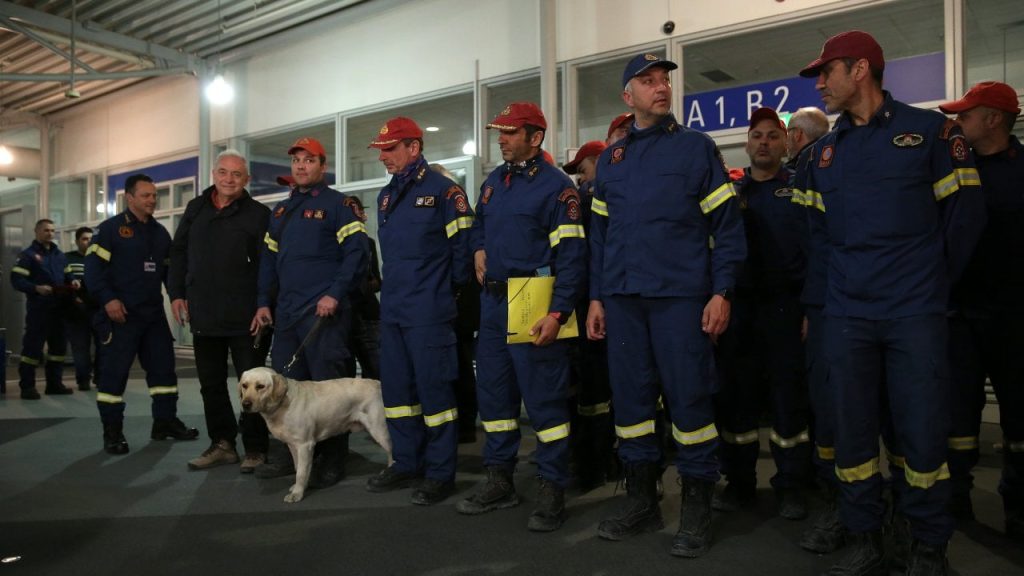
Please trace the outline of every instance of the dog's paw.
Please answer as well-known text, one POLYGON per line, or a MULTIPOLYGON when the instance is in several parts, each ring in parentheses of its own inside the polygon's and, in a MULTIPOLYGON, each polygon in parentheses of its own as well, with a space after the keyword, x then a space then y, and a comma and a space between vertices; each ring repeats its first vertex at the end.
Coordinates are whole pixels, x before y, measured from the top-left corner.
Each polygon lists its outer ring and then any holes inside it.
POLYGON ((292 488, 289 492, 284 498, 284 502, 289 503, 294 503, 298 502, 302 500, 304 496, 304 491, 292 488))

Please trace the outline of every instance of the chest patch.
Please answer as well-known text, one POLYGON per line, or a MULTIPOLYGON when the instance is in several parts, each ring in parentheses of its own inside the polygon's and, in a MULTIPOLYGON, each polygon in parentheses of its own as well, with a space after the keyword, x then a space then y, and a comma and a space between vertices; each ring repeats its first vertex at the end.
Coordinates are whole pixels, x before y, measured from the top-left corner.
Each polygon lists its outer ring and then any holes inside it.
POLYGON ((834 156, 834 145, 830 144, 824 147, 821 152, 821 156, 819 157, 818 166, 820 168, 826 168, 830 166, 833 160, 834 156))
POLYGON ((120 237, 128 239, 134 237, 134 230, 129 226, 119 226, 119 233, 120 237))
POLYGON ((36 261, 41 263, 43 260, 43 258, 41 254, 37 253, 36 252, 33 256, 36 261))
POLYGON ((280 218, 285 212, 285 206, 281 206, 277 207, 274 213, 274 217, 276 218, 280 218))
POLYGON ((788 187, 777 189, 774 192, 774 196, 778 198, 792 198, 793 194, 792 189, 788 187))
POLYGON ((303 212, 303 218, 306 219, 324 220, 326 215, 324 209, 304 209, 303 212))
POLYGON ((380 211, 386 211, 390 203, 390 195, 385 195, 382 199, 380 205, 380 211))
POLYGON ((892 140, 893 144, 898 147, 915 147, 920 145, 923 143, 924 139, 923 135, 915 133, 905 133, 895 136, 892 140))
POLYGON ((436 203, 436 196, 417 196, 415 199, 414 206, 418 208, 431 208, 435 207, 436 203))

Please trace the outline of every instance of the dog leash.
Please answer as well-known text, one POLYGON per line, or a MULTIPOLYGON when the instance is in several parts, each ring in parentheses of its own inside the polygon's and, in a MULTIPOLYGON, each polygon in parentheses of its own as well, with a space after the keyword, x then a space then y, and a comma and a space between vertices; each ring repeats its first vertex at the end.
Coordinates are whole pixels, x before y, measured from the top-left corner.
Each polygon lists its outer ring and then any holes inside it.
POLYGON ((323 324, 325 316, 318 316, 314 324, 307 335, 300 344, 288 364, 282 369, 282 374, 287 374, 295 363, 304 349, 314 338, 323 324))

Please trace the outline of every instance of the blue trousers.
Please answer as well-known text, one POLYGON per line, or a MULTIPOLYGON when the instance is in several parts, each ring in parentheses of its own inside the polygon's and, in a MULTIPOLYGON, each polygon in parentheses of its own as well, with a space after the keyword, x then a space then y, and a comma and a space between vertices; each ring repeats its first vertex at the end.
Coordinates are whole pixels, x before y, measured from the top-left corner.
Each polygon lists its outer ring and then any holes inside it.
POLYGON ((835 471, 835 444, 834 429, 835 421, 834 392, 829 385, 827 378, 828 372, 827 363, 824 353, 824 317, 821 307, 808 306, 804 309, 807 320, 807 332, 805 344, 805 366, 813 417, 814 463, 817 477, 822 483, 834 486, 837 482, 835 471))
POLYGON ((519 418, 521 403, 525 406, 538 439, 536 458, 539 476, 563 488, 568 485, 568 468, 570 420, 568 407, 569 360, 567 342, 560 340, 542 348, 531 344, 507 344, 507 294, 484 291, 481 295, 481 321, 477 350, 477 392, 479 412, 486 435, 483 453, 484 466, 503 466, 511 470, 515 465, 520 442, 519 418))
POLYGON ((889 320, 872 320, 844 317, 828 317, 825 324, 825 350, 829 365, 828 382, 835 392, 836 471, 841 497, 841 515, 846 526, 852 532, 881 530, 884 509, 879 458, 879 437, 888 418, 892 427, 892 444, 887 441, 893 473, 893 484, 901 510, 909 520, 914 538, 933 545, 943 544, 949 540, 954 526, 946 507, 950 494, 949 472, 946 459, 949 424, 949 377, 947 363, 947 343, 948 325, 945 316, 936 314, 889 320))
POLYGON ((40 304, 29 302, 27 307, 19 371, 20 389, 35 388, 36 367, 45 364, 45 377, 47 389, 62 386, 63 363, 66 350, 66 341, 61 309, 48 303, 40 304), (47 351, 44 357, 44 343, 47 351))
POLYGON ((351 321, 351 310, 339 304, 338 314, 323 319, 317 332, 302 350, 292 367, 285 374, 285 369, 298 349, 317 321, 317 317, 311 313, 296 319, 280 319, 275 326, 271 355, 271 365, 274 370, 294 379, 319 381, 355 375, 349 372, 348 360, 350 356, 347 346, 347 336, 351 321))
POLYGON ((178 397, 177 380, 174 368, 173 340, 166 317, 162 310, 157 314, 141 314, 130 311, 124 324, 111 323, 111 338, 101 356, 102 363, 96 403, 103 423, 122 423, 125 404, 123 398, 130 370, 137 356, 141 366, 146 371, 146 380, 152 400, 151 410, 154 419, 170 419, 176 417, 176 404, 178 397))
POLYGON ((454 392, 458 374, 458 366, 455 334, 451 324, 405 327, 383 321, 380 325, 382 361, 381 365, 382 391, 395 468, 403 472, 424 473, 426 477, 444 482, 453 480, 455 476, 458 440, 458 414, 454 392))
POLYGON ((723 441, 720 454, 722 471, 730 483, 754 488, 756 484, 756 465, 760 450, 759 437, 760 419, 767 402, 772 419, 770 446, 777 472, 770 482, 777 490, 805 487, 813 477, 809 423, 809 400, 805 377, 803 348, 800 336, 803 315, 797 290, 778 290, 738 295, 733 302, 729 328, 719 339, 716 355, 721 383, 716 399, 717 424, 723 441))
POLYGON ((102 348, 99 340, 93 331, 88 318, 74 321, 68 321, 66 325, 67 338, 71 347, 74 362, 76 383, 81 386, 88 386, 92 381, 99 382, 99 355, 102 348))
POLYGON ((678 446, 675 463, 680 476, 715 482, 719 479, 718 434, 714 421, 713 395, 717 387, 711 340, 700 329, 705 300, 684 298, 644 298, 636 296, 609 296, 602 299, 605 309, 609 372, 617 435, 620 439, 619 455, 626 464, 660 462, 661 449, 655 430, 656 413, 659 395, 663 396, 672 418, 672 434, 678 446))

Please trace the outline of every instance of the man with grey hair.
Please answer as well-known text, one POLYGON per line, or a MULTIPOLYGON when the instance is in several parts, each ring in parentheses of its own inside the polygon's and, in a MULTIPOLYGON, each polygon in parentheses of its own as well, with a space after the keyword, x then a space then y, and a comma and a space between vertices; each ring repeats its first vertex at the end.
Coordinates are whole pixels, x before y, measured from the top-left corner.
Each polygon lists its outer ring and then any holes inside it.
POLYGON ((808 146, 825 134, 829 129, 829 120, 823 111, 815 107, 805 107, 799 109, 791 115, 787 125, 787 150, 790 164, 794 165, 800 153, 808 146))
MULTIPOLYGON (((212 172, 213 185, 189 202, 175 233, 171 250, 168 289, 175 321, 180 325, 188 323, 192 332, 197 372, 203 398, 205 417, 211 444, 200 456, 188 462, 189 468, 195 470, 239 462, 235 441, 238 429, 227 385, 227 359, 230 354, 237 378, 247 369, 263 365, 270 341, 269 335, 261 339, 257 348, 250 333, 250 326, 255 316, 259 257, 270 214, 270 209, 251 197, 245 187, 249 180, 248 162, 238 151, 228 149, 219 154, 212 172)), ((266 425, 259 414, 242 413, 240 420, 246 455, 241 467, 243 473, 251 472, 266 459, 268 436, 266 425)))

